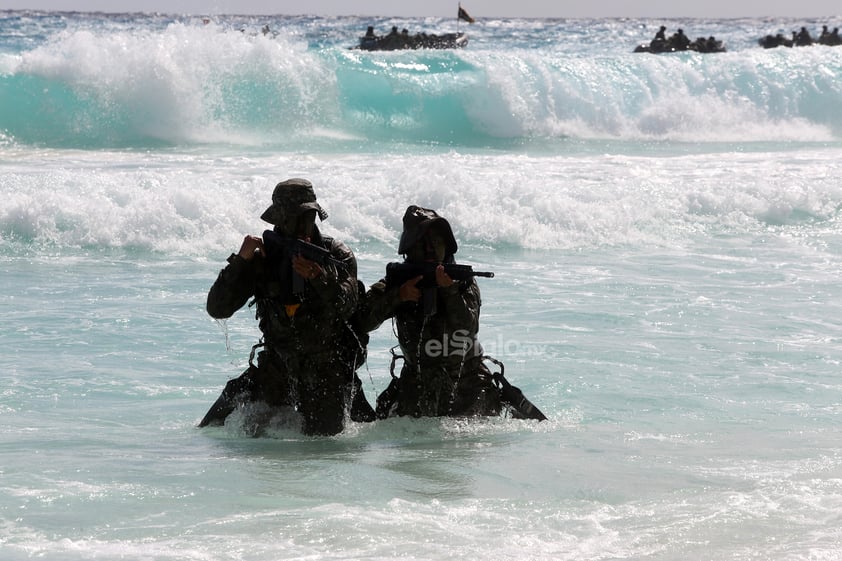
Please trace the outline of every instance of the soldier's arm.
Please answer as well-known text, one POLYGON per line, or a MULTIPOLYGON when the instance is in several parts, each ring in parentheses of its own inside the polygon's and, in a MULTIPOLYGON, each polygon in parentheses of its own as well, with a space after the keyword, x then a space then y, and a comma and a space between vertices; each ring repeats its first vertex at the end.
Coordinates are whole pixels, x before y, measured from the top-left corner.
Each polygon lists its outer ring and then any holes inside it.
POLYGON ((357 280, 357 265, 355 257, 350 249, 340 242, 334 240, 330 252, 333 259, 342 263, 342 267, 332 263, 321 266, 321 274, 317 277, 310 280, 310 284, 318 295, 323 301, 332 302, 339 316, 347 320, 356 309, 359 299, 357 280))
POLYGON ((362 298, 359 312, 360 326, 364 331, 369 332, 376 330, 385 320, 394 316, 398 307, 401 303, 400 287, 387 288, 385 278, 373 284, 362 298))
POLYGON ((231 317, 234 313, 244 305, 253 294, 254 288, 254 265, 237 254, 232 254, 228 259, 228 265, 221 270, 216 280, 208 293, 206 307, 208 314, 215 319, 223 319, 231 317))

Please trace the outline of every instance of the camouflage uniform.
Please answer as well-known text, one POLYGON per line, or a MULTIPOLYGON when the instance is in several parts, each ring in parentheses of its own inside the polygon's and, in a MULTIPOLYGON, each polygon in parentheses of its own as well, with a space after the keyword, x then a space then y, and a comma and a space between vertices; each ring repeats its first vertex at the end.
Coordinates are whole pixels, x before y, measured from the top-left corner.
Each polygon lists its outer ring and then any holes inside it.
MULTIPOLYGON (((477 339, 481 301, 479 288, 475 280, 454 282, 450 287, 435 287, 436 311, 431 315, 426 314, 423 302, 400 302, 399 287, 388 287, 385 278, 371 286, 361 306, 360 323, 365 331, 375 330, 386 319, 393 318, 404 363, 399 375, 377 399, 377 415, 382 418, 392 415, 429 416, 497 415, 501 408, 499 391, 494 385, 489 371, 482 362, 483 350, 477 339)), ((449 238, 446 262, 452 262, 456 247, 449 225, 433 211, 411 206, 404 218, 404 229, 398 253, 405 253, 435 222, 443 226, 449 238)))
MULTIPOLYGON (((330 264, 322 266, 323 274, 306 282, 303 293, 295 296, 294 303, 290 298, 290 288, 273 276, 268 259, 258 257, 248 260, 233 253, 207 295, 207 311, 213 318, 228 318, 252 298, 263 339, 257 358, 241 376, 228 382, 221 396, 208 412, 199 425, 220 424, 240 404, 251 401, 263 401, 272 406, 294 406, 302 416, 302 431, 306 434, 330 435, 342 432, 346 410, 350 407, 352 420, 373 421, 374 415, 365 398, 355 371, 365 359, 365 341, 359 341, 348 322, 357 307, 359 295, 356 260, 350 249, 339 241, 325 237, 314 227, 311 243, 328 250, 332 258, 345 266, 330 264)), ((276 224, 280 222, 279 212, 317 207, 320 216, 327 217, 316 202, 310 183, 305 180, 291 180, 276 187, 272 206, 261 218, 276 224)))

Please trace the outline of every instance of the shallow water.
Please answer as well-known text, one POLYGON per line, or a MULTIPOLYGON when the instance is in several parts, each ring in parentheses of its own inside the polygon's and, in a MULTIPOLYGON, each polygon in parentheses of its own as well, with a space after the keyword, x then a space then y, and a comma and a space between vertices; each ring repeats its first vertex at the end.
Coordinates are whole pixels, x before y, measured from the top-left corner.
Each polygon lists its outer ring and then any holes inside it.
MULTIPOLYGON (((763 51, 745 38, 797 23, 754 20, 696 22, 729 44, 725 55, 641 56, 627 52, 660 22, 499 20, 471 26, 472 42, 463 52, 364 54, 345 49, 367 22, 353 18, 272 20, 277 38, 238 31, 260 21, 221 17, 210 25, 159 17, 2 13, 0 51, 0 273, 0 367, 5 382, 0 393, 0 557, 60 559, 659 559, 834 559, 842 547, 842 451, 839 447, 842 262, 838 51, 828 48, 763 51), (411 203, 435 208, 450 220, 461 245, 456 259, 497 275, 479 281, 483 298, 480 338, 487 352, 505 363, 507 377, 550 417, 545 423, 499 419, 396 419, 349 427, 332 439, 301 437, 293 414, 280 415, 259 439, 249 435, 250 410, 218 429, 194 427, 229 378, 242 371, 259 333, 249 310, 217 324, 203 311, 207 289, 244 234, 266 229, 259 219, 276 181, 291 176, 310 177, 329 216, 324 229, 353 247, 364 283, 376 282, 395 253, 404 208, 411 203), (622 29, 625 46, 603 39, 622 29)), ((369 401, 388 384, 392 330, 387 324, 372 334, 368 362, 360 372, 369 401)), ((446 27, 440 20, 408 20, 397 25, 446 27)))

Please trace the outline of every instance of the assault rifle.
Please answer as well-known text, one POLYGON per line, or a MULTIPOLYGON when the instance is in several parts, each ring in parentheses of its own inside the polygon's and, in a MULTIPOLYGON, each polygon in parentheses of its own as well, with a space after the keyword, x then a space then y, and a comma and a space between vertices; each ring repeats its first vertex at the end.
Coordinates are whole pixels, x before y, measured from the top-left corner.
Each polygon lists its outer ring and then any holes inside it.
POLYGON ((292 288, 292 294, 298 295, 305 290, 305 279, 296 273, 292 267, 292 260, 294 256, 299 255, 324 267, 331 265, 344 269, 346 264, 335 259, 327 249, 297 238, 283 236, 272 230, 266 230, 263 234, 263 241, 269 265, 282 283, 292 288))
MULTIPOLYGON (((424 277, 415 285, 419 288, 437 287, 435 273, 439 263, 430 262, 416 263, 402 263, 388 263, 386 269, 386 281, 387 287, 400 286, 410 280, 419 276, 424 277)), ((457 281, 464 281, 476 277, 494 278, 494 272, 474 271, 472 266, 452 263, 443 263, 445 274, 457 281)))
MULTIPOLYGON (((387 263, 386 272, 386 288, 399 287, 408 281, 420 276, 421 277, 415 286, 422 290, 422 298, 426 315, 432 315, 436 313, 436 291, 437 285, 435 273, 439 263, 432 262, 412 263, 405 262, 401 263, 387 263)), ((476 277, 494 278, 494 272, 474 271, 472 266, 452 263, 443 263, 445 273, 455 281, 466 281, 476 277)))

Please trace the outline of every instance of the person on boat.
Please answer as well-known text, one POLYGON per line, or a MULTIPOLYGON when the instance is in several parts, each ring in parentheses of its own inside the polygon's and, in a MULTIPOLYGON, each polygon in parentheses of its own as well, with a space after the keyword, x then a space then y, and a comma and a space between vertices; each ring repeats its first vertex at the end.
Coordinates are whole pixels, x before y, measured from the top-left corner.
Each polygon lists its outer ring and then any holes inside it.
POLYGON ((707 52, 719 52, 724 51, 723 44, 721 40, 717 40, 714 36, 709 36, 707 40, 707 52))
POLYGON ((782 46, 787 47, 792 47, 794 42, 790 39, 787 39, 782 33, 778 33, 774 35, 769 34, 759 40, 759 44, 764 48, 768 49, 782 46))
POLYGON ((820 44, 828 46, 836 46, 840 44, 839 30, 836 26, 833 31, 829 31, 827 25, 823 25, 823 29, 818 41, 820 44))
POLYGON ((673 49, 677 51, 682 51, 687 50, 691 42, 684 32, 680 27, 669 39, 669 46, 673 49))
POLYGON ((795 35, 794 40, 794 44, 797 46, 806 46, 813 45, 814 41, 808 30, 802 26, 799 32, 795 35))
POLYGON ((366 400, 356 370, 365 360, 367 335, 361 336, 350 322, 358 304, 360 291, 355 256, 347 246, 338 240, 322 235, 314 221, 327 219, 327 214, 318 203, 311 182, 305 179, 293 178, 277 184, 272 195, 272 203, 260 217, 274 227, 262 236, 246 235, 238 252, 231 255, 210 290, 207 299, 207 311, 212 318, 221 319, 230 317, 251 299, 249 307, 256 305, 256 315, 262 335, 261 341, 253 347, 248 368, 242 375, 229 381, 218 399, 199 423, 200 427, 222 423, 237 407, 253 402, 264 402, 273 408, 292 407, 300 414, 302 433, 309 435, 332 435, 343 431, 347 409, 353 421, 373 421, 374 411, 366 400))
POLYGON ((650 51, 658 53, 662 52, 666 49, 667 41, 665 34, 666 27, 662 25, 657 32, 654 37, 650 42, 649 47, 650 51))
POLYGON ((393 26, 387 35, 384 36, 381 40, 381 47, 385 50, 398 50, 405 47, 405 42, 402 38, 398 30, 397 26, 393 26))
POLYGON ((660 41, 666 41, 666 37, 665 33, 667 28, 666 27, 666 26, 661 25, 653 40, 660 41))
POLYGON ((405 257, 404 264, 420 265, 432 271, 431 278, 416 276, 404 281, 400 276, 393 283, 387 266, 387 276, 370 287, 360 308, 360 326, 368 332, 378 328, 386 319, 393 319, 401 355, 393 349, 392 382, 377 398, 376 412, 379 418, 394 416, 487 416, 499 414, 506 404, 503 393, 495 384, 496 379, 516 391, 521 397, 507 401, 522 401, 512 415, 524 418, 545 419, 538 410, 502 378, 502 372, 493 375, 484 363, 483 349, 477 338, 481 303, 480 290, 474 277, 454 280, 445 270, 445 264, 455 264, 454 256, 458 248, 450 224, 433 210, 412 205, 405 211, 398 252, 405 257), (395 359, 404 360, 399 377, 394 376, 395 359))
POLYGON ((827 25, 823 25, 822 30, 818 39, 817 42, 824 45, 827 44, 828 38, 829 40, 830 33, 827 25))
POLYGON ((701 53, 712 53, 725 51, 721 41, 717 40, 713 35, 708 37, 698 37, 694 42, 690 44, 689 49, 701 53))

